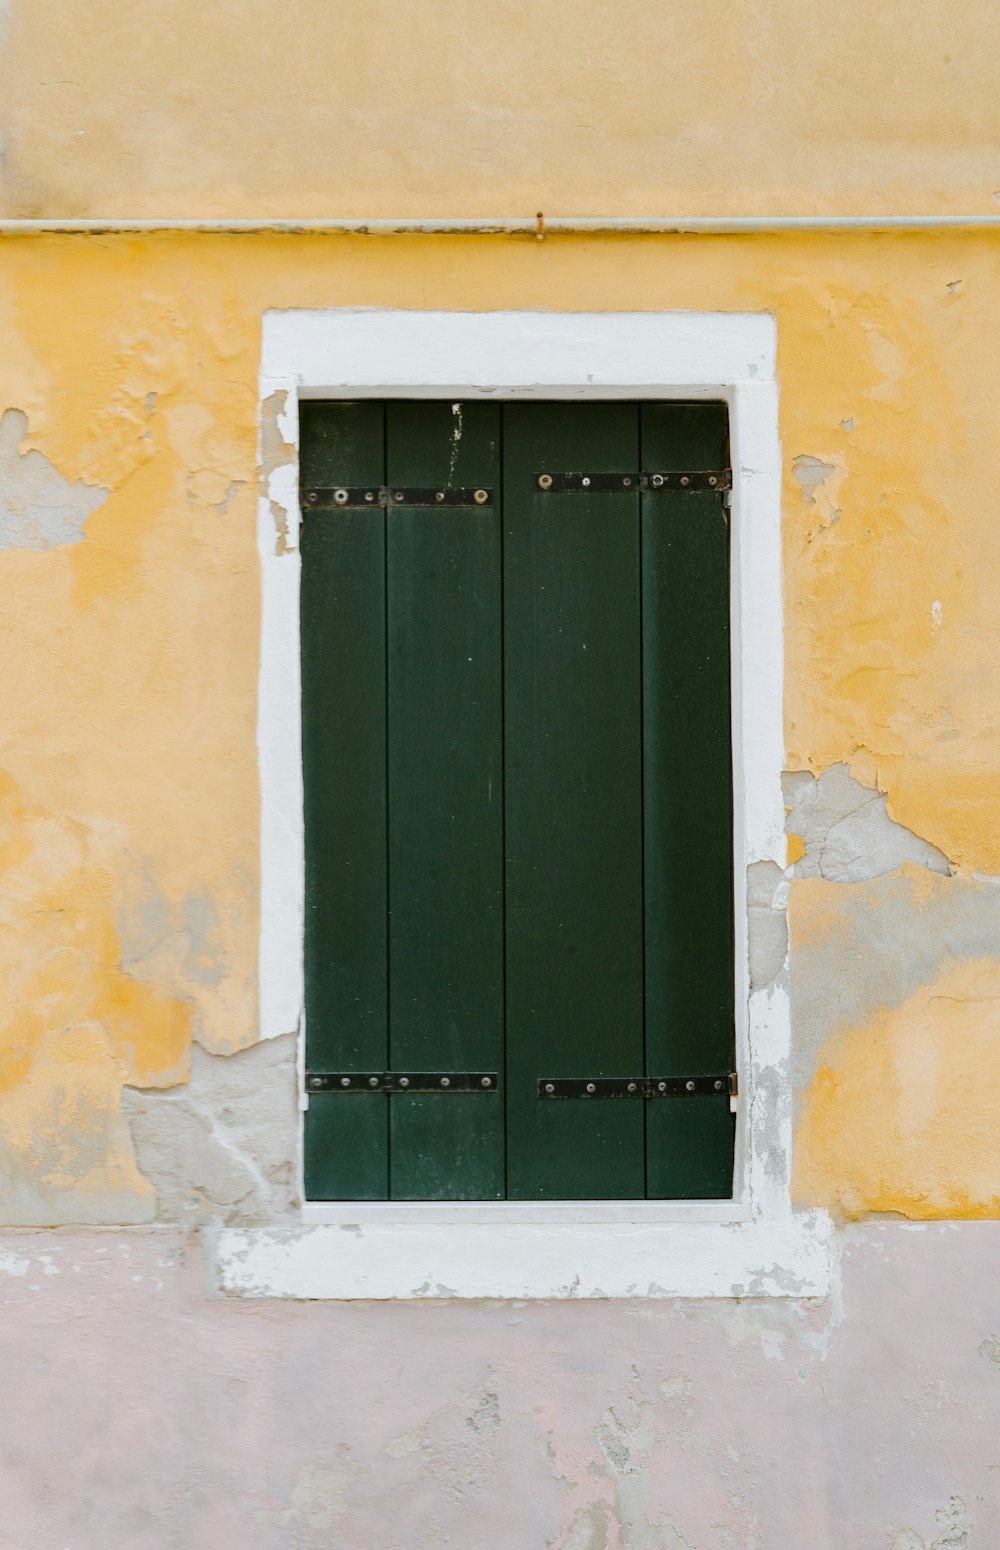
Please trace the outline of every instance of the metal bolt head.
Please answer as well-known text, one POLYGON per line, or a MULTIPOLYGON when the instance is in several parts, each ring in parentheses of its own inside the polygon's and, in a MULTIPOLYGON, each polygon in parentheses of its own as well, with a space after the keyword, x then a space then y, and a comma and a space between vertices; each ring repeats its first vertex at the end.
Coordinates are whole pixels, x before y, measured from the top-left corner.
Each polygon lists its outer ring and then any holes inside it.
POLYGON ((345 1076, 340 1078, 340 1084, 342 1088, 350 1087, 351 1083, 351 1079, 345 1076))
POLYGON ((371 1076, 368 1080, 368 1084, 370 1088, 375 1088, 379 1086, 379 1080, 376 1076, 371 1076))
POLYGON ((474 493, 474 500, 478 505, 482 505, 486 503, 488 499, 488 492, 484 489, 476 489, 474 493))
POLYGON ((334 492, 334 500, 336 504, 342 505, 347 503, 348 497, 348 491, 344 488, 337 488, 334 492))
POLYGON ((551 1094, 555 1092, 555 1088, 553 1083, 546 1083, 544 1089, 546 1093, 551 1094))
POLYGON ((688 1080, 685 1085, 687 1091, 695 1091, 695 1082, 692 1080, 688 1080))
POLYGON ((722 1090, 724 1084, 719 1080, 715 1080, 714 1087, 716 1091, 722 1090))
POLYGON ((443 502, 445 498, 445 492, 440 490, 436 492, 435 498, 438 503, 443 502))
POLYGON ((440 1084, 442 1088, 449 1088, 451 1084, 450 1078, 445 1076, 441 1078, 440 1084))
POLYGON ((311 505, 317 503, 318 499, 318 494, 314 491, 307 494, 306 499, 306 503, 311 505))
POLYGON ((713 487, 718 483, 716 476, 710 476, 708 480, 709 485, 713 487))
POLYGON ((365 491, 365 498, 366 502, 373 503, 375 498, 375 491, 365 491))
POLYGON ((409 1087, 410 1083, 408 1077, 401 1077, 399 1080, 399 1084, 400 1088, 404 1089, 409 1087))
POLYGON ((543 490, 549 490, 552 488, 553 480, 551 475, 547 473, 543 473, 538 476, 538 487, 543 490))
POLYGON ((492 1084, 491 1078, 487 1077, 483 1077, 481 1080, 481 1086, 485 1088, 489 1088, 492 1084))
POLYGON ((637 1084, 634 1082, 629 1082, 627 1086, 627 1090, 631 1093, 637 1092, 637 1084))
POLYGON ((654 488, 658 488, 662 487, 664 480, 662 474, 655 474, 652 478, 651 482, 654 488))
POLYGON ((404 499, 404 493, 402 490, 398 490, 393 493, 393 499, 397 502, 402 502, 404 499))
POLYGON ((581 480, 582 486, 586 488, 590 486, 591 482, 590 478, 587 476, 583 476, 581 480))
POLYGON ((623 479, 623 488, 631 488, 632 480, 630 476, 625 476, 623 479))
POLYGON ((322 1087, 322 1079, 317 1076, 313 1076, 308 1079, 308 1086, 313 1089, 317 1089, 322 1087))
POLYGON ((658 1091, 662 1093, 666 1091, 666 1082, 660 1081, 658 1084, 658 1091))
POLYGON ((586 1091, 592 1095, 596 1090, 596 1085, 592 1082, 588 1082, 586 1085, 586 1091))
POLYGON ((679 483, 683 486, 689 485, 690 481, 689 476, 682 476, 679 483))

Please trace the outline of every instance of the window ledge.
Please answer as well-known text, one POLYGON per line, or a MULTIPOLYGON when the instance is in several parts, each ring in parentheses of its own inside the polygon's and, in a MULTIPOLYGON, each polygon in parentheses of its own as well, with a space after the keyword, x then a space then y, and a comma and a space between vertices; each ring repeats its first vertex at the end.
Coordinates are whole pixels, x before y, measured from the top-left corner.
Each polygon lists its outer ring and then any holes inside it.
POLYGON ((733 1207, 731 1202, 670 1203, 671 1218, 663 1216, 663 1206, 594 1202, 555 1207, 498 1205, 487 1218, 484 1206, 475 1206, 463 1220, 454 1206, 447 1217, 440 1206, 417 1212, 394 1203, 380 1215, 372 1205, 320 1208, 337 1212, 339 1219, 272 1229, 222 1229, 214 1244, 213 1278, 217 1294, 236 1297, 323 1300, 516 1299, 727 1297, 825 1298, 830 1292, 830 1219, 824 1212, 808 1212, 771 1220, 733 1221, 705 1215, 706 1208, 733 1207), (620 1211, 618 1219, 593 1212, 620 1211), (545 1210, 563 1213, 558 1217, 540 1215, 545 1210))

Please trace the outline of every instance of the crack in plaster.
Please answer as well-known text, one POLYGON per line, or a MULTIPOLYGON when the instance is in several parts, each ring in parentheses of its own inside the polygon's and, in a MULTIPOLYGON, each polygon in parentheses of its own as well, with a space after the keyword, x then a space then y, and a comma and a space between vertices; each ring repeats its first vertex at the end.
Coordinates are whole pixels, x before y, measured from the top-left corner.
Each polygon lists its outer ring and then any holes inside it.
POLYGON ((139 1170, 156 1191, 158 1220, 199 1226, 209 1220, 246 1226, 272 1222, 296 1205, 294 1160, 297 1116, 296 1034, 288 1034, 231 1055, 210 1054, 193 1045, 190 1084, 150 1092, 130 1087, 123 1092, 123 1113, 130 1124, 139 1170))
POLYGON ((88 517, 107 500, 109 490, 80 480, 71 484, 39 450, 19 451, 29 429, 28 415, 17 409, 7 409, 0 421, 0 550, 25 549, 44 551, 56 546, 79 543, 85 536, 83 529, 88 517))

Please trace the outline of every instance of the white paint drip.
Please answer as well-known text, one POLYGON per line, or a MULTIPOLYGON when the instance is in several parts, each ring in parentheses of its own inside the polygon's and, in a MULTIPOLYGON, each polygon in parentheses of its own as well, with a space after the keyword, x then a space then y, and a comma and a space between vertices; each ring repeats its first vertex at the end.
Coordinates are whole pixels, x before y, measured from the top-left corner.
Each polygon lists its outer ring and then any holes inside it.
POLYGON ((942 605, 940 600, 935 600, 932 604, 931 610, 932 622, 932 627, 935 632, 941 628, 942 622, 942 605))
POLYGON ((455 423, 452 433, 452 443, 449 462, 448 481, 449 485, 453 484, 460 443, 462 439, 463 430, 462 407, 461 402, 454 402, 452 406, 452 413, 455 418, 455 423))

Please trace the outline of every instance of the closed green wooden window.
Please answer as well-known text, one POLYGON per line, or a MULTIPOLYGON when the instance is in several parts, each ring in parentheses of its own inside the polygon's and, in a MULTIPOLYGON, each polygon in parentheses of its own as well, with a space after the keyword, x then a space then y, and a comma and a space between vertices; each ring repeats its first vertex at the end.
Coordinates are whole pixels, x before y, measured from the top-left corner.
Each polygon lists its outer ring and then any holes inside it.
POLYGON ((734 998, 728 514, 717 490, 613 488, 540 489, 538 473, 624 474, 726 468, 728 418, 723 404, 370 401, 302 405, 302 490, 342 488, 347 500, 304 497, 301 604, 306 871, 306 1063, 325 1089, 310 1092, 306 1124, 306 1190, 311 1200, 725 1198, 732 1192, 734 1122, 724 1092, 642 1096, 642 1078, 723 1077, 732 1069, 734 998), (639 1096, 546 1097, 544 1079, 639 1079, 639 1096), (382 1073, 446 1076, 448 1091, 383 1091, 382 1073), (465 1073, 496 1074, 488 1089, 460 1090, 465 1073), (394 504, 394 489, 428 491, 425 503, 394 504), (470 492, 462 505, 434 504, 437 490, 470 492))

